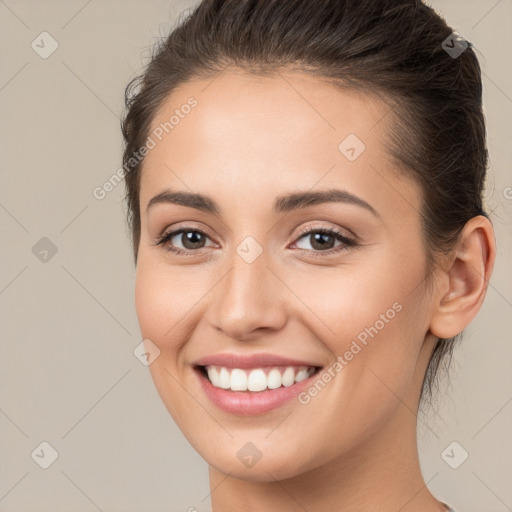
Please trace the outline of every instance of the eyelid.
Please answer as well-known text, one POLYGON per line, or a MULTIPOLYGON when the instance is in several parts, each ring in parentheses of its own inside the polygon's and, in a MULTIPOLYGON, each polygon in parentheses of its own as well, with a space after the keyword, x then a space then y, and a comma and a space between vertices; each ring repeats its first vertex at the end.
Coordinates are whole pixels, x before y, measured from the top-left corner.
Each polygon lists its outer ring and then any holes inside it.
POLYGON ((351 242, 355 243, 359 240, 352 231, 345 228, 341 228, 337 226, 328 226, 324 225, 309 225, 305 227, 300 229, 298 233, 294 237, 295 241, 303 236, 312 232, 321 231, 326 231, 333 232, 345 238, 350 240, 351 242))

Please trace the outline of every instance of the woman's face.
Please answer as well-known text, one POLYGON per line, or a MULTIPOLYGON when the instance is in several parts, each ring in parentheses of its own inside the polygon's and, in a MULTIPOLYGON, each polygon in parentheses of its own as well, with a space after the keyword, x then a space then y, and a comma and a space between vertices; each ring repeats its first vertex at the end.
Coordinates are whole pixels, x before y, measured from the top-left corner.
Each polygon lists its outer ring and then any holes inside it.
POLYGON ((244 479, 265 480, 288 478, 365 449, 370 453, 406 423, 412 421, 432 344, 427 332, 432 309, 425 280, 426 257, 421 238, 419 187, 396 171, 388 155, 385 140, 392 114, 381 100, 338 89, 305 75, 283 71, 274 78, 226 73, 210 81, 191 81, 177 89, 154 119, 149 134, 153 140, 143 166, 140 193, 141 234, 136 275, 136 307, 142 334, 154 359, 149 368, 163 402, 192 445, 213 467, 244 479), (213 366, 220 379, 215 386, 204 376, 199 365, 213 366), (242 391, 246 378, 255 390, 270 384, 274 389, 242 391), (177 231, 158 245, 159 237, 177 231), (314 199, 297 199, 305 193, 314 199), (244 357, 265 354, 263 359, 244 357), (336 191, 323 197, 316 194, 336 191))

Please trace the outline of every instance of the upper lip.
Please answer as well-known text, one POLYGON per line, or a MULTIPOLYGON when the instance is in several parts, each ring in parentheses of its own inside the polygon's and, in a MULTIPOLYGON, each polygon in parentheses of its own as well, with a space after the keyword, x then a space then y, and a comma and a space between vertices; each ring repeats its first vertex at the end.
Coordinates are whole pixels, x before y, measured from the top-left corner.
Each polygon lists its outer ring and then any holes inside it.
POLYGON ((248 355, 243 355, 232 353, 221 353, 203 357, 193 364, 199 366, 207 366, 212 365, 221 366, 229 368, 256 368, 264 366, 284 366, 307 367, 315 367, 322 366, 308 361, 294 359, 267 353, 263 353, 248 355))

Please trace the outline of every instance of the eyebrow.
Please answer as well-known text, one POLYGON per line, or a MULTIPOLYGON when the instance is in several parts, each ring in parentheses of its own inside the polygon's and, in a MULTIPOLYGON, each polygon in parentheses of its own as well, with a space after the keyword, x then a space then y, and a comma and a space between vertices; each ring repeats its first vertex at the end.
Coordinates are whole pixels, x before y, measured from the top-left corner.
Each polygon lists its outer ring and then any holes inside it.
MULTIPOLYGON (((280 195, 276 199, 273 206, 274 213, 283 213, 319 204, 336 202, 355 205, 363 208, 367 210, 377 217, 380 217, 379 213, 368 203, 364 200, 344 190, 334 189, 322 191, 315 191, 297 192, 280 195)), ((165 190, 152 197, 147 206, 146 211, 156 204, 165 203, 175 204, 193 208, 219 216, 221 210, 215 202, 209 197, 199 193, 183 192, 165 190)))

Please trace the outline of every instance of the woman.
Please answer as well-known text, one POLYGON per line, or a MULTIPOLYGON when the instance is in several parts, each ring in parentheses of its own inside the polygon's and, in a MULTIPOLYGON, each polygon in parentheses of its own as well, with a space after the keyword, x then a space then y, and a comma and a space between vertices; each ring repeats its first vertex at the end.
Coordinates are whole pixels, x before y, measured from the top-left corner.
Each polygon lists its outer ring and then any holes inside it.
POLYGON ((416 437, 416 415, 421 399, 429 396, 440 363, 450 354, 455 341, 481 308, 496 254, 493 230, 481 203, 487 163, 480 69, 471 45, 456 35, 431 8, 415 0, 211 0, 204 0, 157 49, 144 74, 128 86, 123 133, 128 209, 136 266, 136 308, 152 376, 162 400, 185 436, 209 465, 212 511, 433 511, 451 510, 429 492, 420 470, 416 437))

